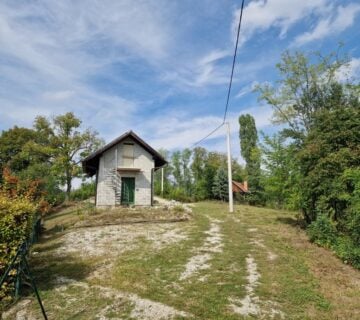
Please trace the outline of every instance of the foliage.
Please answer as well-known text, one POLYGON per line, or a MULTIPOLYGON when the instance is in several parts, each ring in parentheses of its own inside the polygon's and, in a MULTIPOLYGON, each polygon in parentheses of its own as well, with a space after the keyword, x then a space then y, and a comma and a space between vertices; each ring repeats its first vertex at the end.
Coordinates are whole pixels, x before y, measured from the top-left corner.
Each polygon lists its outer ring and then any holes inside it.
POLYGON ((273 119, 276 124, 285 124, 289 127, 285 130, 291 138, 302 140, 307 134, 313 123, 313 116, 327 104, 332 84, 337 82, 337 76, 348 63, 348 58, 339 56, 339 50, 323 57, 319 52, 309 54, 305 54, 301 52, 292 53, 288 51, 282 54, 281 62, 276 65, 280 75, 276 87, 267 84, 257 86, 256 90, 260 93, 260 98, 272 106, 274 110, 273 119))
POLYGON ((320 214, 315 221, 310 224, 307 229, 307 232, 311 241, 319 245, 324 246, 334 251, 344 262, 352 264, 356 268, 360 269, 360 248, 359 243, 354 242, 352 238, 348 236, 343 234, 339 234, 338 229, 335 224, 330 218, 323 214, 320 214))
POLYGON ((63 202, 65 198, 65 192, 60 188, 58 179, 52 174, 51 165, 47 163, 34 163, 16 174, 21 181, 37 181, 41 182, 38 187, 41 191, 45 200, 52 206, 57 205, 63 202))
POLYGON ((71 192, 70 199, 73 200, 77 200, 79 201, 88 199, 91 197, 95 196, 96 188, 95 182, 83 182, 79 188, 72 191, 71 192))
MULTIPOLYGON (((154 190, 155 194, 160 195, 161 195, 161 181, 162 173, 163 171, 164 179, 164 189, 163 196, 165 196, 169 194, 171 186, 170 181, 170 176, 172 171, 172 167, 169 165, 165 166, 160 169, 155 171, 154 176, 154 190)), ((161 149, 157 151, 162 155, 165 160, 169 161, 170 155, 168 151, 164 149, 161 149)))
MULTIPOLYGON (((21 243, 26 239, 30 232, 34 222, 35 215, 37 208, 30 200, 23 196, 14 198, 9 197, 5 193, 1 192, 0 195, 0 274, 3 274, 11 261, 21 243)), ((8 299, 7 295, 11 289, 10 284, 6 283, 4 287, 1 288, 0 293, 0 300, 4 299, 8 299)))
MULTIPOLYGON (((49 209, 47 202, 44 201, 41 189, 39 188, 40 184, 38 181, 21 181, 16 176, 12 175, 9 169, 5 168, 3 172, 3 183, 0 189, 0 275, 4 272, 20 245, 29 235, 32 229, 36 213, 39 212, 45 213, 49 209)), ((7 283, 4 288, 0 292, 0 298, 6 298, 11 286, 7 283)))
POLYGON ((173 188, 171 188, 170 191, 166 196, 168 199, 176 200, 182 202, 193 202, 194 200, 194 198, 186 194, 184 189, 175 187, 173 188))
POLYGON ((264 179, 265 193, 269 200, 275 199, 281 205, 290 203, 294 200, 300 207, 308 227, 310 238, 317 243, 329 247, 345 260, 357 265, 359 257, 360 205, 359 188, 360 182, 360 106, 358 85, 347 82, 339 82, 337 76, 347 64, 347 59, 341 58, 335 53, 324 57, 318 54, 308 55, 301 53, 290 54, 286 52, 278 66, 281 77, 276 88, 267 85, 258 88, 262 98, 274 108, 274 120, 279 123, 286 123, 287 127, 282 131, 280 136, 265 139, 265 147, 262 148, 265 156, 266 175, 264 179))
POLYGON ((257 146, 258 136, 256 127, 255 120, 250 114, 246 114, 239 117, 239 123, 240 127, 239 129, 239 133, 241 152, 242 155, 247 164, 250 163, 253 150, 257 146))
POLYGON ((251 204, 262 204, 263 202, 262 190, 261 181, 261 152, 257 145, 258 141, 258 136, 254 118, 251 115, 248 114, 239 116, 239 122, 240 126, 239 131, 241 153, 243 157, 246 162, 246 169, 248 177, 248 183, 250 192, 251 190, 251 195, 249 195, 249 199, 251 204))
POLYGON ((46 152, 36 147, 38 144, 42 143, 44 139, 36 130, 25 128, 15 126, 15 127, 1 133, 0 140, 0 172, 2 173, 5 167, 9 168, 14 172, 20 172, 37 163, 41 163, 45 164, 49 161, 50 155, 46 152))
POLYGON ((285 208, 294 210, 299 208, 299 192, 298 188, 299 182, 299 175, 298 164, 296 160, 296 151, 293 144, 287 143, 287 138, 280 134, 274 134, 272 137, 264 135, 261 146, 264 168, 264 173, 262 179, 262 184, 264 187, 264 195, 267 205, 278 208, 285 208))
POLYGON ((347 168, 360 168, 360 107, 359 103, 352 100, 347 103, 328 111, 326 110, 318 113, 314 119, 314 125, 311 129, 305 141, 303 149, 299 153, 299 157, 301 165, 301 172, 303 176, 302 208, 304 213, 305 219, 309 222, 316 220, 317 213, 325 210, 334 221, 342 220, 348 207, 354 188, 344 181, 343 176, 347 168))
POLYGON ((71 182, 74 177, 78 177, 81 173, 81 169, 79 165, 80 160, 101 145, 102 141, 97 137, 97 133, 88 129, 84 131, 80 130, 81 121, 72 112, 57 116, 51 121, 39 115, 35 120, 33 129, 15 127, 6 131, 3 131, 0 137, 0 166, 1 172, 6 167, 10 168, 22 181, 41 181, 41 190, 44 194, 45 199, 52 205, 58 204, 64 200, 64 194, 61 189, 61 186, 66 185, 66 195, 69 196, 71 189, 71 182))
MULTIPOLYGON (((192 150, 186 149, 181 151, 179 150, 171 153, 165 150, 158 150, 166 159, 169 159, 169 165, 164 168, 164 192, 163 197, 186 202, 217 198, 212 191, 215 177, 219 168, 227 166, 227 155, 216 152, 210 152, 200 146, 192 150)), ((232 172, 234 180, 242 182, 246 174, 244 169, 236 160, 232 159, 232 172)), ((155 194, 161 195, 161 170, 157 170, 154 177, 155 189, 155 194)))
POLYGON ((331 219, 324 214, 320 214, 317 219, 308 226, 307 232, 311 241, 321 245, 323 245, 329 248, 336 244, 336 237, 337 233, 335 224, 331 220, 331 219))
POLYGON ((214 197, 223 201, 227 201, 228 199, 228 177, 225 169, 221 167, 217 170, 216 176, 215 174, 212 190, 214 197))
POLYGON ((81 121, 73 113, 69 112, 65 114, 57 116, 51 121, 41 116, 37 117, 35 121, 35 126, 38 131, 48 136, 52 150, 53 157, 52 164, 52 171, 58 178, 61 183, 66 185, 66 197, 69 198, 72 186, 72 179, 81 175, 81 168, 79 165, 81 159, 85 157, 98 148, 103 142, 98 136, 97 132, 87 129, 82 132, 80 131, 81 121))

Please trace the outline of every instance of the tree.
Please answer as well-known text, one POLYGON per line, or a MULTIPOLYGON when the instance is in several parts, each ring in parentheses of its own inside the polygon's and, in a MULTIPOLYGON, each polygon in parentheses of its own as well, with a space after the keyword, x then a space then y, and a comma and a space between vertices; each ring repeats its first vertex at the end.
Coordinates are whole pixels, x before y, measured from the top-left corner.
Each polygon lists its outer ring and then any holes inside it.
POLYGON ((196 183, 196 181, 200 181, 203 177, 205 169, 205 165, 207 158, 207 152, 205 148, 200 147, 196 147, 193 151, 193 158, 192 162, 191 167, 192 174, 196 183))
POLYGON ((49 155, 44 155, 43 153, 39 153, 37 149, 33 148, 34 144, 39 142, 43 138, 34 130, 15 126, 7 131, 3 131, 0 137, 0 166, 1 174, 4 167, 8 167, 15 173, 25 169, 33 163, 41 162, 45 162, 49 159, 49 155))
MULTIPOLYGON (((169 193, 170 185, 171 165, 166 165, 166 166, 159 170, 155 171, 154 180, 154 188, 155 192, 157 195, 161 195, 161 186, 162 172, 163 170, 164 176, 164 195, 166 195, 169 193)), ((170 155, 169 151, 165 149, 159 149, 158 152, 162 155, 165 160, 169 161, 170 155)))
POLYGON ((179 151, 175 151, 172 155, 171 160, 172 172, 175 182, 175 183, 178 187, 182 187, 183 183, 182 169, 181 166, 181 152, 179 151))
POLYGON ((275 134, 271 137, 264 134, 263 144, 261 146, 265 170, 263 178, 264 194, 267 204, 273 205, 280 208, 285 207, 291 209, 298 209, 298 202, 299 192, 298 188, 299 180, 299 173, 295 150, 293 145, 289 143, 286 143, 287 138, 280 134, 275 134))
POLYGON ((192 192, 192 177, 191 173, 190 162, 192 154, 192 151, 187 148, 182 151, 181 156, 182 173, 183 177, 183 187, 186 195, 190 196, 192 192))
POLYGON ((207 167, 206 166, 208 153, 206 149, 201 147, 196 147, 193 151, 193 157, 191 165, 191 169, 192 175, 194 179, 194 185, 193 189, 194 189, 195 198, 199 200, 203 200, 211 196, 211 189, 207 189, 206 171, 207 167))
POLYGON ((97 132, 87 129, 82 132, 80 131, 81 121, 71 112, 65 113, 67 114, 57 116, 51 121, 42 116, 36 117, 34 127, 43 134, 48 136, 52 150, 52 171, 58 178, 61 183, 66 185, 66 199, 69 199, 72 186, 72 179, 81 175, 81 169, 79 165, 81 159, 88 155, 99 147, 103 142, 98 136, 97 132))
POLYGON ((315 116, 313 125, 310 129, 302 149, 298 155, 301 165, 300 169, 303 177, 302 201, 301 201, 305 219, 309 223, 316 220, 318 212, 326 213, 334 221, 340 221, 344 216, 353 192, 353 187, 348 183, 344 183, 343 175, 348 169, 360 168, 360 104, 358 100, 350 99, 347 104, 340 105, 329 110, 324 110, 320 112, 315 116))
POLYGON ((255 203, 260 196, 259 194, 261 191, 261 185, 260 181, 261 177, 261 153, 259 148, 257 147, 258 137, 257 131, 254 118, 251 115, 247 114, 239 116, 239 121, 240 127, 239 132, 241 151, 242 156, 246 162, 246 169, 248 176, 249 189, 252 193, 255 203))
POLYGON ((212 190, 214 197, 223 201, 227 201, 228 199, 228 179, 226 171, 223 167, 220 167, 217 171, 215 176, 214 179, 212 190))
POLYGON ((324 57, 319 53, 305 54, 300 52, 291 53, 287 50, 282 56, 282 60, 277 66, 281 78, 277 82, 276 88, 270 84, 260 85, 255 89, 260 93, 260 99, 263 100, 273 107, 274 111, 273 118, 274 123, 281 124, 287 124, 288 128, 284 129, 288 136, 301 141, 305 138, 312 125, 315 113, 328 105, 328 98, 334 88, 332 85, 338 82, 337 78, 339 74, 348 64, 348 59, 339 56, 338 52, 334 52, 324 57))

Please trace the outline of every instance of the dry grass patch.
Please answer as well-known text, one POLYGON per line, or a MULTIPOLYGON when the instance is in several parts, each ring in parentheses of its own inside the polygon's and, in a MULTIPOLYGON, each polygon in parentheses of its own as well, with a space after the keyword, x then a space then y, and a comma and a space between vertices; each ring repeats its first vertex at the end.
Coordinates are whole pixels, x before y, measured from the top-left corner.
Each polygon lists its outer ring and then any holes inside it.
POLYGON ((119 207, 108 210, 98 210, 96 214, 88 215, 84 215, 81 220, 76 223, 73 227, 89 227, 103 225, 129 224, 133 223, 174 222, 187 221, 191 218, 191 214, 184 210, 179 210, 178 207, 171 208, 161 207, 119 207))
POLYGON ((291 228, 282 224, 280 229, 283 239, 294 247, 304 255, 307 265, 312 273, 319 281, 319 289, 326 299, 332 302, 331 306, 334 319, 360 319, 360 272, 352 267, 345 264, 330 251, 314 244, 310 243, 305 233, 300 228, 295 226, 291 228))

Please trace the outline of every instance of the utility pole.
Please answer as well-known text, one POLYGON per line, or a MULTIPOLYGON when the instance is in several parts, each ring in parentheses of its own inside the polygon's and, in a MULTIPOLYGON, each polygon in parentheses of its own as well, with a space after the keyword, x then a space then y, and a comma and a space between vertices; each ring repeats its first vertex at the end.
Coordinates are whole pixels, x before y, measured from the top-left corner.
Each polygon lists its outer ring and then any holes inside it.
POLYGON ((226 122, 227 134, 227 147, 228 167, 228 182, 229 202, 229 212, 232 213, 233 213, 233 201, 232 182, 232 170, 231 157, 230 138, 230 126, 229 122, 226 122))
POLYGON ((161 197, 163 197, 164 187, 164 169, 162 166, 161 171, 161 197))

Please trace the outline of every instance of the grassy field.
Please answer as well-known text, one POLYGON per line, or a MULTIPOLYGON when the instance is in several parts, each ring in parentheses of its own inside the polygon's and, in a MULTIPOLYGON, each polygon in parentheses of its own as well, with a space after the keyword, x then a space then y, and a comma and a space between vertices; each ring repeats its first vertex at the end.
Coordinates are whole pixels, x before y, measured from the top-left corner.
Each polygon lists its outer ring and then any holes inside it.
MULTIPOLYGON (((142 223, 123 225, 101 226, 101 215, 98 219, 99 226, 88 228, 71 228, 72 224, 78 220, 77 213, 71 207, 64 209, 49 217, 46 222, 47 231, 39 244, 33 248, 31 264, 50 319, 360 319, 360 272, 344 264, 330 252, 309 243, 303 231, 297 226, 294 213, 246 206, 236 206, 235 214, 228 214, 226 204, 211 202, 197 203, 193 208, 192 219, 184 222, 142 223)), ((29 295, 17 310, 27 315, 27 319, 41 319, 36 301, 29 295)), ((15 316, 16 307, 7 315, 8 320, 15 316)))

